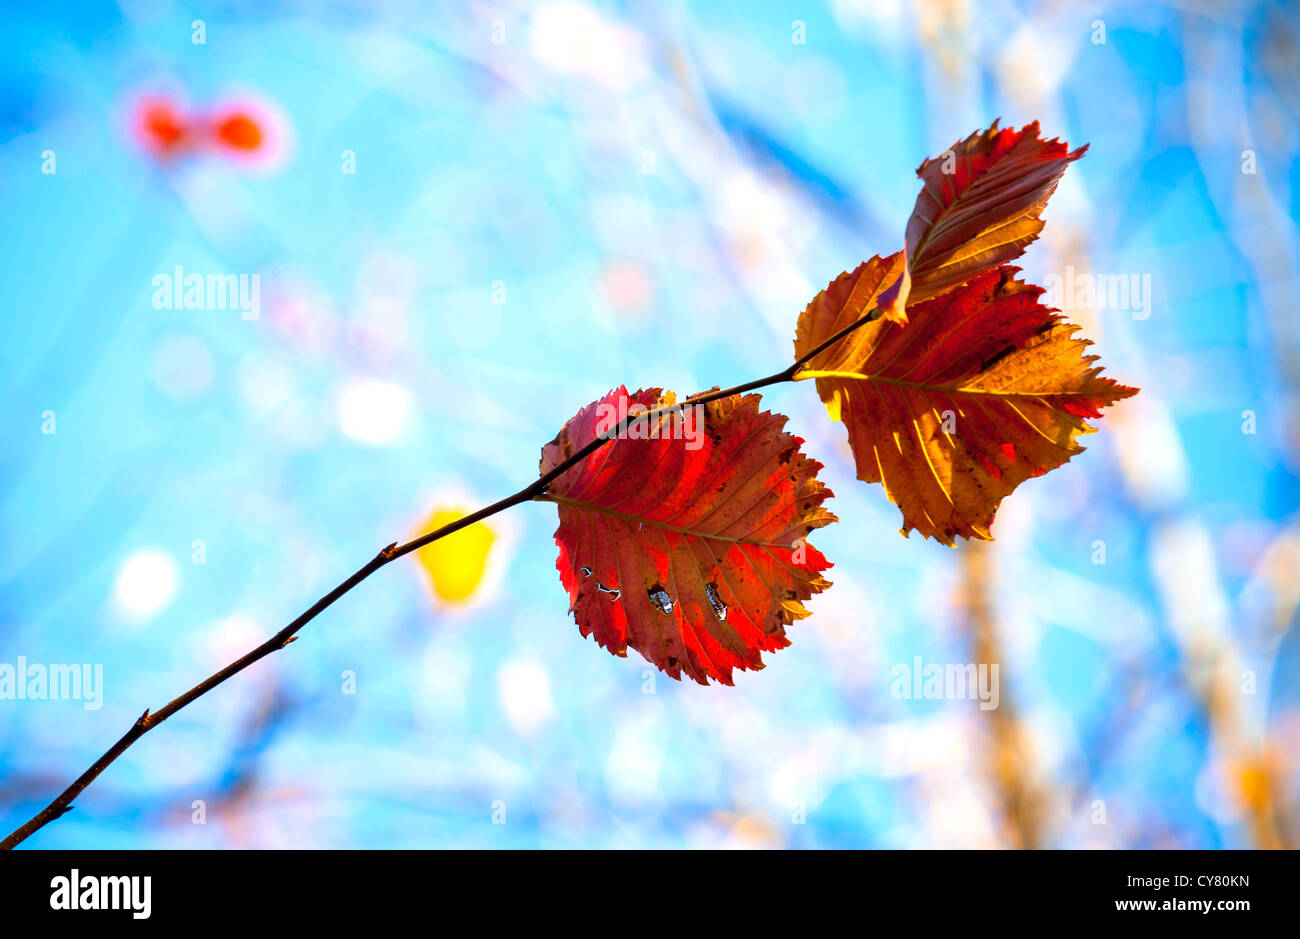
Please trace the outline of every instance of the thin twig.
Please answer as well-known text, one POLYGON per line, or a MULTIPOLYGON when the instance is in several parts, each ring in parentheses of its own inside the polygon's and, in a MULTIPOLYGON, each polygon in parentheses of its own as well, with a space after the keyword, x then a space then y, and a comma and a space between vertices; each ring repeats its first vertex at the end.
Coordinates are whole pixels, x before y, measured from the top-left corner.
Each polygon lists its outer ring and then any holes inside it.
POLYGON ((401 557, 513 506, 543 494, 550 483, 611 440, 623 435, 632 421, 652 419, 695 405, 702 404, 772 385, 799 379, 799 369, 816 356, 861 326, 875 318, 878 312, 874 309, 797 359, 791 366, 772 375, 725 389, 700 393, 673 404, 642 413, 630 415, 514 494, 408 542, 391 544, 284 628, 258 647, 203 681, 155 712, 145 711, 128 732, 43 810, 0 842, 0 850, 10 850, 47 824, 71 810, 73 801, 109 766, 143 735, 192 702, 254 663, 294 641, 297 632, 318 615, 380 568, 401 557))

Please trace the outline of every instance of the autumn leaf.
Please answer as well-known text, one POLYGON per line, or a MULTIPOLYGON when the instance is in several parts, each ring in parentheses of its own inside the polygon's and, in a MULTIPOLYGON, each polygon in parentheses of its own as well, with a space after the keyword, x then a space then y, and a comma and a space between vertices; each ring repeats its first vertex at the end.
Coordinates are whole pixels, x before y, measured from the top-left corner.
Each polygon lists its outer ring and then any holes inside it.
MULTIPOLYGON (((1074 336, 1076 329, 1038 301, 1043 289, 1015 280, 1016 267, 1006 266, 979 274, 964 286, 935 299, 909 306, 906 326, 881 318, 867 323, 811 360, 797 378, 813 378, 832 418, 845 422, 860 479, 884 484, 887 495, 903 511, 903 535, 913 529, 951 546, 955 536, 991 540, 989 529, 1000 501, 1026 479, 1057 467, 1082 450, 1075 437, 1093 430, 1083 419, 1101 417, 1101 409, 1138 391, 1100 376, 1095 356, 1083 354, 1090 342, 1074 336)), ((817 296, 800 317, 795 350, 800 356, 873 307, 884 278, 878 273, 900 263, 896 257, 870 260, 857 280, 876 287, 848 290, 846 273, 817 296)))
POLYGON ((558 504, 557 565, 580 630, 616 655, 625 656, 629 646, 677 680, 683 672, 704 685, 709 678, 732 685, 732 669, 762 669, 761 652, 786 648, 785 626, 809 614, 801 603, 830 585, 819 573, 832 565, 804 540, 810 531, 836 520, 822 504, 831 494, 815 477, 822 465, 800 452, 801 439, 783 432, 786 416, 759 410, 759 395, 733 396, 666 415, 636 418, 643 410, 674 404, 674 395, 650 388, 631 395, 622 387, 580 411, 542 451, 541 472, 546 473, 631 413, 628 431, 559 476, 540 498, 558 504))
POLYGON ((1087 145, 1071 152, 1061 140, 1041 140, 1037 121, 1017 131, 1012 128, 999 128, 996 120, 988 130, 974 133, 937 158, 925 160, 916 172, 924 182, 906 229, 906 247, 911 277, 911 302, 916 303, 940 295, 976 275, 1020 256, 1043 228, 1041 213, 1069 163, 1081 157, 1087 145))

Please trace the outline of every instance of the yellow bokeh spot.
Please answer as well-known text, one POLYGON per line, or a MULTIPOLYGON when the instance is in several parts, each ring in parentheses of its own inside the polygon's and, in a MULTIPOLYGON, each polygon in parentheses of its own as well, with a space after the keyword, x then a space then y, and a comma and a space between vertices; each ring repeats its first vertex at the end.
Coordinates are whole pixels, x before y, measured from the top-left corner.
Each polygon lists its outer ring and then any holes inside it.
MULTIPOLYGON (((417 555, 430 578, 433 591, 441 600, 451 603, 462 603, 468 601, 482 582, 489 553, 495 539, 494 533, 486 524, 479 522, 438 540, 420 550, 417 555)), ((421 531, 431 531, 456 521, 466 514, 458 509, 443 508, 434 511, 422 527, 421 531)))

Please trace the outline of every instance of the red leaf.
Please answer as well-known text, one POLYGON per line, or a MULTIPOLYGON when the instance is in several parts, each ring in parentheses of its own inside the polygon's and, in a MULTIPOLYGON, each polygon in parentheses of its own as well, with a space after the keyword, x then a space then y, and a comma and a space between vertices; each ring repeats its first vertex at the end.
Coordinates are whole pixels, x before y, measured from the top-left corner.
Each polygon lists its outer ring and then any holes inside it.
POLYGON ((906 230, 906 248, 912 281, 911 302, 919 302, 943 293, 979 274, 1020 256, 1043 228, 1041 213, 1069 163, 1085 153, 1087 145, 1071 152, 1061 140, 1041 140, 1037 121, 1017 131, 1011 128, 999 129, 997 121, 986 131, 974 133, 937 158, 925 160, 916 172, 924 183, 906 230))
MULTIPOLYGON (((761 669, 761 653, 786 647, 785 626, 809 614, 800 603, 830 585, 819 573, 832 565, 804 539, 810 531, 836 520, 821 504, 831 494, 814 476, 822 465, 800 452, 801 439, 783 432, 785 416, 759 410, 759 395, 745 395, 690 407, 681 413, 633 421, 625 435, 605 445, 556 479, 542 498, 558 503, 560 523, 555 536, 559 551, 557 564, 581 633, 622 657, 630 646, 676 680, 684 673, 704 685, 709 678, 732 685, 732 669, 761 669)), ((580 411, 542 451, 542 474, 617 424, 624 415, 674 403, 674 395, 650 388, 631 396, 621 387, 580 411)))

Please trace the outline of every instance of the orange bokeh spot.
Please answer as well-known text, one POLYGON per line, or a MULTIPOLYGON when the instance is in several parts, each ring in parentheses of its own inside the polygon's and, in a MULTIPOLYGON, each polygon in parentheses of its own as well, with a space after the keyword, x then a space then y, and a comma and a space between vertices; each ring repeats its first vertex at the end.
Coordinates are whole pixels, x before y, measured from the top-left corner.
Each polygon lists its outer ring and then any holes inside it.
POLYGON ((160 156, 171 156, 189 146, 191 134, 185 118, 171 102, 163 100, 155 100, 142 103, 139 113, 138 131, 143 143, 150 149, 160 156))
POLYGON ((246 151, 255 151, 261 147, 264 139, 263 131, 257 122, 247 114, 234 114, 220 121, 216 129, 216 135, 224 143, 234 148, 246 151))

